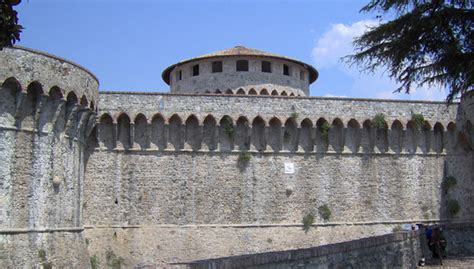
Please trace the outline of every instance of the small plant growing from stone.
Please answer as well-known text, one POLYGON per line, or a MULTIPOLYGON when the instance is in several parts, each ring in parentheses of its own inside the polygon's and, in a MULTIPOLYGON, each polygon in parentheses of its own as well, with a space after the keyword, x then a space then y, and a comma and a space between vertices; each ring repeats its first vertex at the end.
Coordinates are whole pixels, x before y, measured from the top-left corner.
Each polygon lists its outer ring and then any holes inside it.
POLYGON ((318 211, 322 219, 326 221, 330 219, 331 215, 331 211, 327 205, 325 204, 318 208, 318 211))
POLYGON ((329 123, 325 122, 324 123, 320 125, 319 129, 321 133, 321 135, 324 140, 328 140, 329 134, 330 131, 332 127, 329 123))
POLYGON ((385 115, 382 113, 377 113, 372 120, 372 127, 377 129, 382 130, 387 128, 387 123, 385 119, 385 115))
POLYGON ((448 176, 443 182, 443 188, 446 192, 452 188, 457 184, 457 182, 456 178, 452 176, 448 176))
POLYGON ((237 165, 240 169, 241 171, 245 170, 245 169, 248 165, 252 157, 252 156, 249 152, 245 151, 244 151, 240 153, 237 161, 237 165))
POLYGON ((38 258, 39 258, 41 262, 42 268, 47 269, 51 269, 53 265, 52 264, 52 263, 47 261, 46 254, 45 250, 41 249, 39 250, 38 251, 38 258))
POLYGON ((453 217, 458 214, 460 210, 460 206, 457 200, 453 199, 451 199, 447 201, 447 211, 449 216, 452 217, 453 217))
POLYGON ((415 125, 415 127, 419 130, 426 127, 426 125, 427 121, 425 120, 423 115, 422 114, 412 113, 412 115, 411 119, 415 125))
POLYGON ((92 269, 96 269, 99 268, 99 260, 97 256, 96 255, 92 255, 94 256, 90 257, 90 261, 91 267, 92 269))
POLYGON ((303 230, 307 233, 312 225, 313 225, 314 221, 314 215, 310 213, 308 213, 308 214, 304 216, 302 222, 303 226, 303 230))
POLYGON ((392 232, 394 233, 402 231, 402 227, 398 225, 398 226, 393 227, 392 232))
POLYGON ((296 122, 299 116, 299 113, 297 112, 292 112, 290 115, 291 118, 296 122))
POLYGON ((106 257, 107 265, 114 269, 120 269, 124 263, 124 259, 123 258, 118 256, 111 250, 107 250, 106 255, 106 257))
POLYGON ((224 132, 229 138, 233 138, 234 136, 234 129, 233 127, 231 118, 229 116, 225 116, 222 120, 221 123, 224 132))

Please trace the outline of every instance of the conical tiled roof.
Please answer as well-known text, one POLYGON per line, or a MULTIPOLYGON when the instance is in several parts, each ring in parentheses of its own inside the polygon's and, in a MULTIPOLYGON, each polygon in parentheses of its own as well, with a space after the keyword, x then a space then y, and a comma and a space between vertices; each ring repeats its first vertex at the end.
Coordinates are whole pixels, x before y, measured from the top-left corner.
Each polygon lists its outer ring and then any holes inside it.
POLYGON ((316 69, 310 65, 298 60, 272 53, 254 49, 241 46, 235 46, 235 47, 202 55, 200 56, 182 61, 179 62, 170 66, 163 71, 162 76, 163 80, 168 84, 170 79, 169 77, 172 70, 177 66, 194 61, 211 58, 220 57, 243 56, 267 57, 287 60, 307 67, 310 73, 310 83, 314 82, 318 77, 318 73, 316 69))

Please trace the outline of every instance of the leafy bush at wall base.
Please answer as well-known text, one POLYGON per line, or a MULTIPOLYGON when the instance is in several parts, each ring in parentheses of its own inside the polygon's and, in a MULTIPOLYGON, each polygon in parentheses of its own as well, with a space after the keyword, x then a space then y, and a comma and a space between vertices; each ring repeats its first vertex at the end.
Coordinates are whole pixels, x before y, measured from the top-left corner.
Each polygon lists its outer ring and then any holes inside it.
POLYGON ((331 210, 329 208, 326 204, 323 205, 318 208, 318 211, 322 219, 326 221, 330 219, 331 214, 331 210))
POLYGON ((302 222, 303 226, 303 230, 307 233, 314 222, 314 215, 310 213, 306 215, 303 218, 302 222))
POLYGON ((460 210, 460 206, 457 200, 453 199, 451 199, 447 201, 447 212, 449 217, 453 217, 457 215, 458 214, 460 210))

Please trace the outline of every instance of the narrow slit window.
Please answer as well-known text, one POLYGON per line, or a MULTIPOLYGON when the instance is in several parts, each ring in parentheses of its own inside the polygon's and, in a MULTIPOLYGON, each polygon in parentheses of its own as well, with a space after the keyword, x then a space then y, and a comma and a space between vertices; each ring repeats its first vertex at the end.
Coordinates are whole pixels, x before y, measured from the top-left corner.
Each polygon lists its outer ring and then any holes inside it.
POLYGON ((290 68, 289 66, 284 64, 283 67, 283 74, 287 76, 290 76, 290 68))
POLYGON ((262 72, 269 73, 273 72, 271 70, 271 63, 267 61, 262 61, 262 72))
POLYGON ((192 75, 194 76, 198 76, 199 74, 199 64, 195 65, 192 67, 192 75))
POLYGON ((212 73, 219 73, 223 71, 223 66, 222 61, 215 61, 213 62, 212 63, 212 73))
POLYGON ((183 71, 179 70, 176 75, 176 80, 178 81, 182 80, 182 72, 183 71))
POLYGON ((236 63, 236 71, 248 71, 249 69, 249 65, 247 60, 238 60, 236 63))
POLYGON ((304 81, 305 79, 305 71, 304 70, 300 70, 300 79, 304 81))

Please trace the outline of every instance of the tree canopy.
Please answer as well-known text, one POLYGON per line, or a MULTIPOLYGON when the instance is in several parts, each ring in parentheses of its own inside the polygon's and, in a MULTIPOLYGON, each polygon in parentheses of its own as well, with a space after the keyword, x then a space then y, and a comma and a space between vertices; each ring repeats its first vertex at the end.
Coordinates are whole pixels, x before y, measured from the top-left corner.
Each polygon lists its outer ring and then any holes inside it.
POLYGON ((350 63, 359 65, 366 71, 373 72, 380 67, 387 68, 389 76, 399 82, 401 86, 395 90, 408 93, 416 86, 420 87, 426 85, 430 86, 445 87, 450 91, 446 99, 449 103, 457 96, 473 89, 474 75, 474 0, 373 0, 362 8, 360 12, 376 12, 381 21, 377 26, 371 28, 354 41, 356 52, 345 59, 350 63), (383 21, 383 16, 395 17, 388 21, 383 21))
POLYGON ((0 50, 6 47, 10 47, 14 45, 16 41, 20 40, 20 34, 23 28, 22 26, 18 24, 18 20, 17 13, 13 8, 13 6, 18 5, 22 0, 0 0, 0 50))

